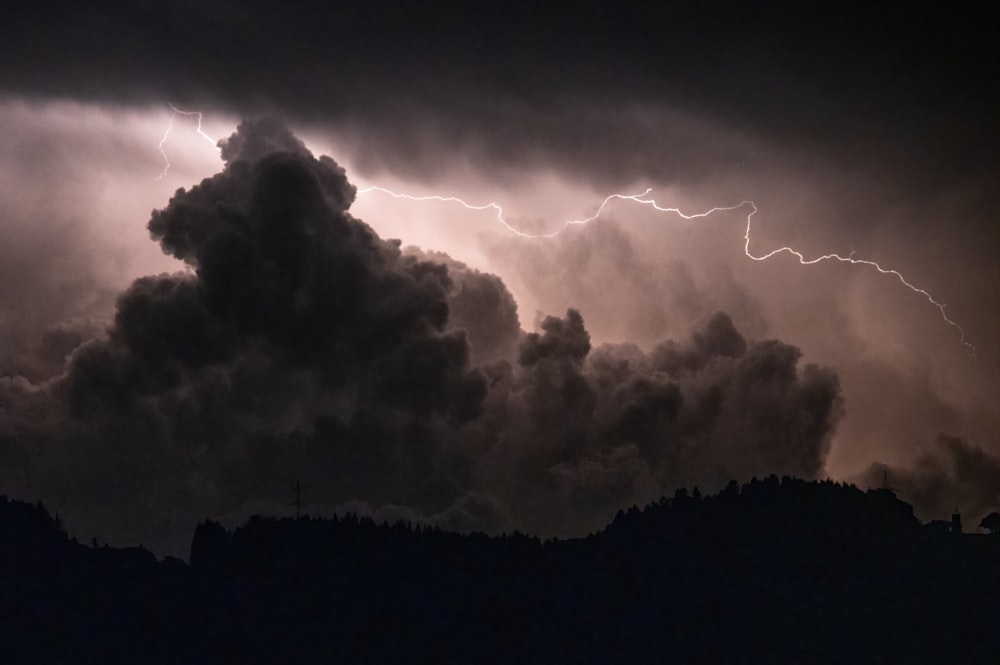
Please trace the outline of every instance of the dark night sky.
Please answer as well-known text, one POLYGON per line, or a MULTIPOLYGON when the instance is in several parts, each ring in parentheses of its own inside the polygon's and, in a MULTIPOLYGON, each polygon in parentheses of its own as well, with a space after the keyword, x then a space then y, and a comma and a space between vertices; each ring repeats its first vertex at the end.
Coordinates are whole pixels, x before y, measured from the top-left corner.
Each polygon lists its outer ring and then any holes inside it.
POLYGON ((300 477, 314 512, 354 507, 466 528, 522 528, 561 536, 599 528, 619 506, 645 501, 684 483, 714 490, 729 478, 779 473, 880 483, 885 463, 895 485, 926 520, 958 507, 975 516, 1000 507, 1000 418, 997 413, 1000 241, 993 198, 1000 173, 999 10, 925 3, 607 3, 546 3, 543 9, 492 3, 257 3, 36 3, 7 14, 0 28, 0 229, 0 491, 53 505, 78 534, 180 552, 195 519, 285 511, 300 477), (526 240, 504 230, 488 213, 353 192, 372 183, 411 193, 500 202, 513 225, 541 233, 592 213, 605 195, 653 188, 658 203, 693 212, 755 200, 753 252, 791 245, 810 258, 834 251, 880 262, 941 301, 978 351, 973 357, 928 300, 868 268, 829 263, 803 268, 785 255, 757 264, 742 255, 745 209, 691 223, 618 201, 598 220, 547 240, 526 240), (174 116, 167 176, 157 146, 172 118, 168 104, 202 113, 210 137, 229 137, 221 155, 196 134, 191 116, 174 116))

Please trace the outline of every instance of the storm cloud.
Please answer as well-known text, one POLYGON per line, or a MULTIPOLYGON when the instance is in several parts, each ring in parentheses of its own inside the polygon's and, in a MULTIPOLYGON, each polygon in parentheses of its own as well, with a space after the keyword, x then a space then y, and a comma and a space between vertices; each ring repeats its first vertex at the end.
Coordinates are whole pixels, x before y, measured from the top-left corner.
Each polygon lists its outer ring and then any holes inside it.
POLYGON ((694 6, 637 2, 516 8, 500 5, 469 6, 448 1, 406 5, 354 1, 304 8, 279 8, 268 3, 226 1, 205 5, 112 2, 93 9, 67 1, 22 7, 0 26, 0 36, 13 55, 0 63, 0 86, 20 94, 58 96, 140 104, 196 100, 242 112, 280 107, 304 122, 320 120, 353 127, 352 137, 374 170, 388 166, 414 174, 438 172, 443 156, 493 170, 518 171, 536 163, 619 184, 650 177, 666 182, 699 181, 727 161, 758 161, 753 144, 739 147, 719 134, 767 138, 767 143, 800 147, 855 168, 862 163, 899 185, 940 183, 958 172, 967 177, 995 170, 997 95, 995 90, 996 46, 988 27, 996 23, 996 9, 856 3, 833 7, 789 7, 787 3, 753 2, 739 8, 715 1, 694 6), (976 103, 954 103, 973 95, 976 103))
POLYGON ((245 122, 221 144, 224 170, 177 194, 149 220, 149 230, 162 249, 188 266, 181 272, 140 277, 119 295, 112 324, 95 340, 67 329, 38 343, 38 355, 51 364, 68 357, 60 370, 37 371, 34 377, 11 374, 0 383, 0 435, 4 485, 17 493, 39 497, 61 512, 73 532, 123 542, 140 541, 161 551, 183 551, 191 526, 200 518, 287 511, 294 482, 302 482, 309 509, 322 513, 358 505, 465 529, 525 529, 541 535, 573 535, 599 528, 622 506, 649 500, 682 484, 718 488, 728 480, 781 472, 809 478, 820 476, 843 402, 834 372, 800 362, 799 349, 777 340, 747 341, 723 312, 707 317, 686 342, 663 341, 646 351, 633 344, 594 344, 578 309, 540 319, 537 332, 522 332, 514 300, 501 280, 439 254, 384 240, 349 211, 356 189, 330 157, 317 158, 280 122, 264 119, 245 122))
MULTIPOLYGON (((722 310, 752 349, 772 337, 796 344, 800 381, 808 364, 835 367, 849 409, 832 438, 823 471, 840 480, 856 478, 874 462, 907 468, 943 431, 997 454, 1000 419, 994 403, 1000 356, 992 340, 1000 323, 995 194, 1000 168, 997 8, 904 3, 666 2, 503 4, 342 2, 289 8, 261 2, 55 2, 20 5, 0 22, 0 119, 0 375, 14 392, 10 409, 35 416, 18 420, 15 450, 46 472, 7 470, 7 491, 32 499, 57 486, 45 478, 101 466, 63 453, 91 450, 90 440, 185 441, 191 455, 176 475, 192 484, 163 505, 216 505, 209 512, 286 509, 289 482, 265 479, 320 469, 307 483, 318 508, 368 495, 371 506, 411 505, 424 496, 427 514, 442 515, 468 487, 465 506, 500 506, 484 488, 506 474, 472 463, 520 438, 491 416, 508 380, 537 372, 543 387, 572 374, 567 358, 520 366, 522 329, 546 336, 545 317, 577 311, 592 347, 580 365, 585 384, 605 342, 650 353, 668 337, 684 348, 722 310), (745 208, 687 222, 618 199, 596 221, 541 242, 516 237, 485 211, 363 194, 347 209, 332 183, 318 185, 333 206, 365 220, 382 238, 401 238, 401 261, 418 263, 395 293, 413 307, 404 314, 391 297, 363 314, 372 330, 396 316, 408 332, 395 342, 340 326, 327 344, 306 338, 354 306, 335 288, 337 303, 317 304, 308 285, 362 273, 322 269, 308 223, 294 232, 254 227, 239 216, 285 205, 234 163, 261 164, 275 148, 303 156, 303 145, 265 123, 226 143, 230 174, 203 196, 191 188, 156 222, 164 253, 146 239, 145 221, 173 192, 219 170, 219 154, 194 128, 216 137, 231 133, 240 118, 277 113, 316 152, 334 155, 362 192, 367 185, 502 204, 512 227, 543 234, 594 213, 604 196, 652 188, 657 202, 693 213, 752 199, 758 206, 750 248, 758 255, 788 244, 812 258, 832 252, 880 262, 932 294, 977 349, 974 357, 923 296, 868 268, 826 262, 803 268, 788 253, 757 263, 742 256, 745 208), (118 406, 148 409, 146 428, 107 437, 86 426, 67 439, 64 410, 106 419, 98 389, 109 399, 126 384, 146 392, 118 406), (238 413, 210 436, 189 423, 182 435, 164 424, 164 393, 207 423, 219 412, 238 413), (94 395, 64 375, 66 356, 113 325, 112 336, 80 358, 94 373, 94 395), (310 442, 348 437, 383 442, 376 456, 370 448, 333 453, 319 466, 310 442), (240 466, 242 445, 296 464, 240 466), (228 499, 242 472, 255 477, 245 502, 228 499), (202 464, 230 468, 223 489, 214 472, 192 473, 202 464), (208 455, 200 439, 241 442, 208 455), (435 388, 415 397, 414 385, 432 376, 435 388), (239 208, 215 215, 215 197, 239 208), (390 484, 383 476, 388 460, 400 470, 390 484), (437 475, 420 466, 428 458, 442 464, 437 475), (75 443, 27 447, 27 440, 75 443), (303 247, 313 258, 290 261, 303 247), (170 114, 172 106, 204 115, 170 114)), ((585 475, 592 487, 608 467, 623 470, 621 488, 661 482, 629 448, 614 447, 556 468, 563 489, 585 475)), ((387 285, 375 277, 368 295, 387 285)))

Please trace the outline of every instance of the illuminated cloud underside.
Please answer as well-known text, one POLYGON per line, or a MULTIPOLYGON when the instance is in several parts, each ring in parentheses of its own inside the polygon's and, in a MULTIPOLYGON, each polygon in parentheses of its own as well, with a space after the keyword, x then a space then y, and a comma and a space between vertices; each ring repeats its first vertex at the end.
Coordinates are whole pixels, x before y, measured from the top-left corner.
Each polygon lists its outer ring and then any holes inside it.
POLYGON ((375 192, 385 194, 395 198, 418 202, 435 201, 458 204, 472 211, 494 210, 496 220, 511 232, 523 238, 536 239, 550 239, 556 237, 571 226, 585 225, 598 219, 608 204, 614 200, 625 200, 648 206, 659 212, 672 213, 685 220, 701 219, 721 211, 731 211, 746 207, 750 209, 746 216, 744 255, 755 261, 764 261, 783 253, 793 255, 803 267, 831 260, 869 267, 882 274, 896 277, 900 283, 913 292, 924 296, 929 303, 938 309, 943 320, 958 331, 962 345, 975 355, 976 348, 966 340, 965 330, 947 315, 946 305, 935 299, 927 290, 917 287, 896 270, 884 267, 874 261, 855 258, 853 253, 848 256, 832 253, 808 259, 800 252, 788 246, 778 248, 761 255, 754 255, 750 250, 752 218, 758 213, 757 205, 752 201, 744 201, 734 206, 716 207, 701 213, 686 214, 677 208, 661 206, 654 198, 647 198, 653 188, 648 188, 640 194, 630 195, 617 193, 606 196, 593 215, 580 219, 567 220, 555 231, 539 234, 526 233, 513 226, 504 218, 502 206, 495 202, 479 205, 471 204, 456 196, 431 195, 417 196, 397 192, 381 186, 373 185, 358 190, 359 195, 375 192))

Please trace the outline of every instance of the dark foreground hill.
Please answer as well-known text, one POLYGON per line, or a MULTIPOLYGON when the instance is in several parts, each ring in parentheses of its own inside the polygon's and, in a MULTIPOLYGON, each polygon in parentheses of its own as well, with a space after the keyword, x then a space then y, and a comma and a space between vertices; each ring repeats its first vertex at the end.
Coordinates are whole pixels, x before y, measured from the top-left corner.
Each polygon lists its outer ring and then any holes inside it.
POLYGON ((351 517, 330 520, 254 518, 231 533, 209 521, 197 527, 188 564, 172 558, 159 562, 146 550, 86 547, 71 541, 42 507, 0 500, 0 663, 377 663, 998 662, 1000 651, 1000 538, 952 533, 919 525, 909 506, 887 491, 863 492, 851 486, 769 478, 704 498, 681 493, 648 508, 621 513, 603 533, 579 540, 544 542, 525 536, 463 536, 420 527, 378 525, 351 517))

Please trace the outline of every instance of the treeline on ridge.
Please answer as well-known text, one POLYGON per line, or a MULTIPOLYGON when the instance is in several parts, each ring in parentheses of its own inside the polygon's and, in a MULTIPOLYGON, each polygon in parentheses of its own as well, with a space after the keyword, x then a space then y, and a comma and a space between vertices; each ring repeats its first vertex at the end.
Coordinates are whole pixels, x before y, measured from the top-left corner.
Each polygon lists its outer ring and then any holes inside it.
POLYGON ((3 499, 0 503, 0 640, 4 662, 226 662, 463 663, 780 662, 785 661, 988 662, 1000 644, 994 625, 1000 614, 1000 538, 949 532, 919 524, 909 506, 887 490, 863 491, 848 485, 769 477, 707 497, 683 491, 648 507, 621 512, 604 531, 582 539, 542 541, 519 533, 498 537, 456 534, 418 525, 380 525, 367 518, 253 518, 232 532, 213 522, 203 522, 194 533, 189 564, 169 557, 159 562, 143 548, 86 547, 71 539, 43 507, 3 499))

